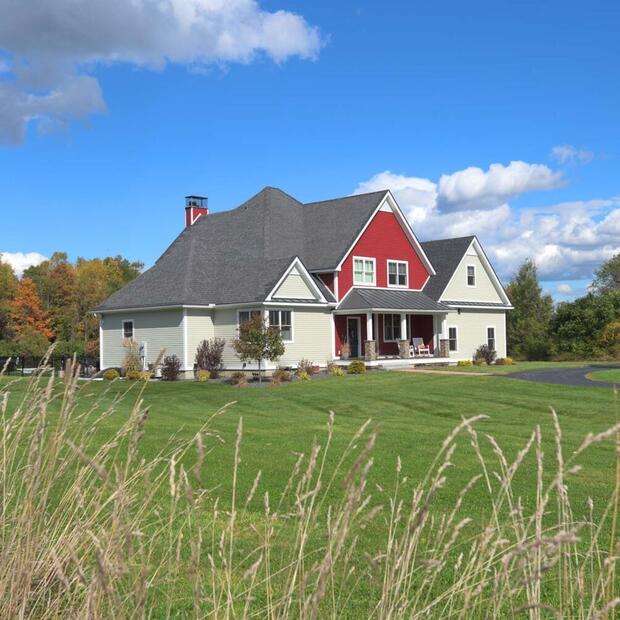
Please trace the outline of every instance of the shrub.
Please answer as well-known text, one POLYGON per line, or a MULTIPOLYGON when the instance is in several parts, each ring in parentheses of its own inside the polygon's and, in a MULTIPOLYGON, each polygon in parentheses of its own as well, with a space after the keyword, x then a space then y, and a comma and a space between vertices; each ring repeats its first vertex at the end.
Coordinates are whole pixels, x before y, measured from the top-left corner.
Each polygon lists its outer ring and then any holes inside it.
POLYGON ((357 360, 350 363, 347 368, 347 372, 350 374, 362 374, 366 373, 367 369, 365 364, 362 360, 357 360))
POLYGON ((174 354, 173 355, 164 357, 163 361, 162 370, 162 379, 166 381, 174 381, 178 380, 180 372, 181 366, 181 362, 179 358, 174 354))
POLYGON ((241 371, 237 371, 231 374, 230 380, 231 384, 240 387, 247 385, 248 381, 246 373, 241 371))
POLYGON ((332 365, 328 370, 329 374, 334 377, 339 377, 344 376, 344 371, 342 367, 336 365, 332 365))
POLYGON ((223 367, 223 353, 225 346, 225 340, 220 338, 215 338, 208 340, 204 340, 198 345, 195 358, 195 363, 200 370, 208 371, 211 378, 217 378, 223 367))
POLYGON ((302 370, 306 372, 310 376, 320 373, 320 367, 314 364, 315 363, 305 359, 302 359, 298 362, 297 367, 298 371, 302 370))
POLYGON ((125 375, 126 379, 130 381, 134 381, 141 380, 142 376, 142 371, 136 370, 128 370, 125 375))
POLYGON ((310 375, 307 371, 303 370, 298 370, 297 372, 297 376, 299 380, 303 381, 307 381, 311 379, 310 375))
POLYGON ((291 381, 291 373, 287 370, 283 368, 278 368, 273 372, 272 377, 272 383, 287 382, 291 381))
POLYGON ((199 382, 205 382, 209 380, 211 376, 210 371, 201 369, 196 372, 196 380, 199 382))
POLYGON ((112 381, 119 378, 120 374, 119 373, 116 369, 109 369, 104 372, 102 376, 104 380, 108 381, 112 381))
POLYGON ((148 381, 152 378, 152 374, 149 370, 145 370, 141 372, 140 373, 139 380, 147 382, 148 381))
POLYGON ((513 360, 510 356, 505 358, 498 358, 495 363, 500 366, 507 365, 513 365, 513 360))
POLYGON ((471 367, 472 365, 472 361, 470 360, 460 360, 457 362, 457 366, 460 367, 471 367))
POLYGON ((473 365, 478 366, 486 366, 488 365, 485 359, 482 358, 478 358, 473 360, 473 365))
POLYGON ((488 365, 492 364, 495 360, 497 355, 495 350, 490 348, 487 344, 484 344, 479 346, 474 355, 474 361, 479 360, 483 360, 488 365))

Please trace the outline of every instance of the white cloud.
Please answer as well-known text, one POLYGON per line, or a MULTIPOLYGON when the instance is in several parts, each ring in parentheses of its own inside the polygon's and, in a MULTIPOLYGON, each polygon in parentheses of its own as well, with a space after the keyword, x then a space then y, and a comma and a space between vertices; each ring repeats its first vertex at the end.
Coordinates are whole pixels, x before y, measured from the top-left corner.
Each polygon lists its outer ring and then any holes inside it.
POLYGON ((584 164, 591 162, 594 157, 594 153, 588 149, 578 148, 569 144, 560 145, 554 146, 551 151, 551 156, 561 164, 579 163, 584 164))
POLYGON ((125 63, 153 70, 161 69, 172 63, 200 70, 214 63, 249 62, 261 55, 279 63, 292 56, 315 58, 321 46, 321 38, 317 28, 309 25, 303 17, 292 12, 263 10, 257 0, 50 0, 30 0, 26 2, 0 0, 0 50, 5 72, 0 79, 0 142, 17 143, 22 140, 26 125, 33 119, 51 119, 53 124, 101 111, 104 107, 103 98, 98 82, 88 74, 99 64, 125 63))
POLYGON ((557 292, 564 295, 568 295, 572 293, 573 293, 573 288, 570 284, 564 283, 562 283, 557 286, 557 292))
MULTIPOLYGON (((514 274, 521 262, 527 258, 532 258, 536 261, 541 279, 546 281, 588 279, 600 264, 620 251, 620 198, 565 202, 544 207, 516 210, 506 202, 497 202, 505 190, 497 190, 492 202, 477 209, 473 200, 467 209, 446 209, 441 202, 441 188, 430 179, 400 175, 385 171, 358 185, 354 193, 390 188, 397 200, 408 216, 416 233, 423 240, 463 236, 474 234, 479 237, 502 278, 506 280, 514 274)), ((537 182, 520 182, 519 187, 532 189, 541 185, 537 182)), ((513 193, 518 184, 513 181, 503 185, 513 193)), ((455 195, 464 196, 463 192, 455 189, 455 195)), ((485 181, 477 187, 490 186, 485 181)), ((459 172, 449 176, 459 178, 459 172)), ((536 165, 525 164, 531 168, 536 165)))
POLYGON ((487 172, 478 167, 469 167, 451 174, 441 176, 438 185, 438 204, 444 211, 453 210, 494 208, 508 199, 517 195, 532 191, 549 190, 560 186, 563 182, 562 173, 554 171, 542 164, 531 164, 521 161, 511 161, 508 166, 496 163, 490 165, 487 172))
POLYGON ((18 252, 13 253, 7 252, 0 252, 0 260, 12 266, 17 276, 21 277, 24 271, 29 267, 38 265, 49 258, 37 252, 30 252, 26 253, 18 252))

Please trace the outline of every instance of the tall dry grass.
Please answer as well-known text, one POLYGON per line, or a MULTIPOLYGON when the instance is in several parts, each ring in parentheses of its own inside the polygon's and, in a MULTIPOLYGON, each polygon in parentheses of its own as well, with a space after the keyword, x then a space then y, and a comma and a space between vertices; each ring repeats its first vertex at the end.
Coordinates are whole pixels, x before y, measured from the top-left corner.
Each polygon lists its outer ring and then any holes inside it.
POLYGON ((19 401, 11 396, 12 383, 6 382, 0 392, 1 431, 0 453, 0 618, 343 618, 450 618, 529 617, 612 618, 619 603, 616 571, 620 456, 617 452, 614 490, 606 507, 583 516, 572 509, 568 489, 583 453, 599 442, 619 442, 619 425, 587 438, 571 455, 564 454, 561 427, 554 412, 555 450, 552 467, 543 453, 542 430, 537 427, 515 458, 509 459, 496 440, 475 430, 482 416, 462 421, 444 441, 425 477, 417 482, 404 480, 400 460, 396 461, 394 490, 385 506, 373 498, 369 483, 376 437, 369 420, 353 437, 334 468, 326 466, 334 431, 334 416, 330 413, 323 442, 299 457, 284 489, 263 489, 258 471, 247 497, 239 493, 240 462, 243 451, 243 426, 239 421, 226 503, 202 481, 216 434, 212 427, 217 411, 189 443, 172 442, 148 461, 141 456, 141 439, 148 430, 148 413, 141 394, 91 400, 80 394, 75 366, 68 366, 63 384, 49 372, 33 376, 19 401), (455 496, 448 511, 435 505, 448 481, 457 440, 473 451, 480 470, 455 496), (102 441, 102 427, 123 398, 136 398, 131 414, 112 436, 102 441), (536 462, 536 484, 526 501, 515 493, 514 480, 528 458, 536 462), (469 503, 470 492, 482 485, 488 504, 469 503))

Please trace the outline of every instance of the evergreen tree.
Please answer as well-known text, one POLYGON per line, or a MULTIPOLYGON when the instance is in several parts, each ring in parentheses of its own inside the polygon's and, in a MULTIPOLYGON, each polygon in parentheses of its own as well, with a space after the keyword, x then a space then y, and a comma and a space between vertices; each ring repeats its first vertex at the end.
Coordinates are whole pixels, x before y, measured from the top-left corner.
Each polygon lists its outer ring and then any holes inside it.
POLYGON ((507 341, 508 351, 510 355, 517 358, 534 359, 546 359, 552 354, 552 345, 550 337, 550 324, 553 314, 553 304, 552 297, 543 293, 538 281, 537 268, 532 260, 528 259, 520 267, 517 274, 507 287, 507 293, 515 309, 507 313, 507 341))

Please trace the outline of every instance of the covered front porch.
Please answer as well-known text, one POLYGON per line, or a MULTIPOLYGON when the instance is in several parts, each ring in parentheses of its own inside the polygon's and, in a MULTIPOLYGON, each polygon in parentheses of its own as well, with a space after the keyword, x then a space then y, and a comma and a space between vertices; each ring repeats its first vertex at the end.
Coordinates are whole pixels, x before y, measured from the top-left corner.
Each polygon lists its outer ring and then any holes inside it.
POLYGON ((334 318, 335 345, 334 356, 339 360, 363 359, 369 362, 391 360, 414 360, 419 363, 437 363, 437 358, 449 358, 449 345, 445 340, 442 352, 443 334, 447 332, 445 328, 445 314, 435 314, 415 312, 390 312, 368 311, 364 313, 335 313, 334 318))
POLYGON ((369 363, 380 361, 399 360, 420 363, 436 363, 439 358, 449 361, 450 353, 447 324, 447 316, 452 310, 419 291, 353 287, 334 311, 334 360, 363 359, 369 363))

